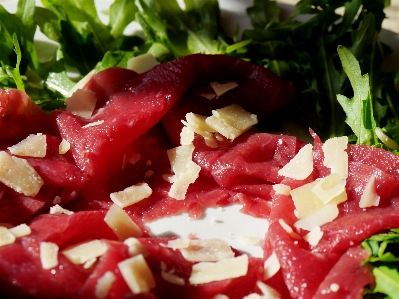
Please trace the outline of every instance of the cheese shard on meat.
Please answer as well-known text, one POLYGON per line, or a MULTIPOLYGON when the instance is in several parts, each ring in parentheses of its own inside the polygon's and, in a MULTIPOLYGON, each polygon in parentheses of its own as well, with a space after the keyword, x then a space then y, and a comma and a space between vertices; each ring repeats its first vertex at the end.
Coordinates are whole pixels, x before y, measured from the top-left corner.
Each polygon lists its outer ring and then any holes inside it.
POLYGON ((191 129, 186 126, 184 126, 180 134, 180 144, 183 145, 187 145, 192 144, 192 143, 194 139, 194 133, 191 129))
POLYGON ((338 204, 347 200, 347 195, 345 185, 346 187, 346 180, 341 178, 339 174, 333 173, 326 177, 317 179, 317 184, 312 188, 312 192, 325 204, 330 203, 328 202, 333 201, 338 204))
POLYGON ((207 125, 208 125, 225 137, 231 140, 233 140, 248 130, 254 125, 258 122, 256 115, 248 112, 238 105, 234 104, 229 106, 219 109, 212 111, 212 116, 208 117, 205 121, 207 125))
POLYGON ((125 281, 129 287, 133 294, 136 294, 148 292, 155 287, 155 280, 151 271, 148 265, 142 254, 135 256, 118 263, 118 267, 125 281))
POLYGON ((309 215, 301 219, 294 223, 294 225, 297 229, 301 229, 309 231, 318 226, 321 226, 325 224, 334 220, 338 215, 339 211, 336 203, 333 202, 326 205, 309 215))
POLYGON ((92 115, 96 105, 97 99, 94 91, 88 90, 78 89, 74 91, 70 97, 66 99, 66 110, 77 116, 84 118, 90 118, 92 115))
POLYGON ((280 293, 276 290, 268 285, 261 281, 257 281, 257 283, 256 284, 263 294, 262 299, 280 299, 281 297, 280 293))
POLYGON ((308 234, 304 236, 304 238, 309 244, 313 246, 317 246, 323 235, 323 233, 321 230, 320 226, 314 226, 316 227, 312 228, 308 234))
POLYGON ((359 207, 361 208, 365 208, 373 206, 378 206, 380 201, 380 197, 376 192, 376 179, 375 175, 372 175, 368 181, 363 192, 363 193, 359 202, 359 207))
POLYGON ((59 145, 59 154, 64 154, 70 150, 70 144, 67 140, 63 139, 62 139, 61 143, 59 145))
POLYGON ((348 155, 346 151, 348 143, 348 136, 343 136, 341 137, 336 137, 328 139, 323 145, 322 148, 324 154, 324 158, 323 165, 331 169, 331 173, 335 173, 339 175, 342 179, 346 179, 348 176, 348 155))
POLYGON ((239 277, 246 275, 248 270, 248 257, 245 253, 243 255, 236 257, 224 259, 217 262, 201 262, 193 265, 191 274, 189 280, 190 284, 194 285, 201 284, 228 279, 239 277))
POLYGON ((153 55, 149 53, 145 53, 145 54, 130 58, 127 62, 127 69, 133 70, 134 71, 138 73, 138 74, 143 73, 151 69, 155 66, 159 64, 159 63, 153 55))
POLYGON ((307 178, 311 174, 313 170, 313 147, 311 144, 307 144, 299 150, 297 154, 282 168, 278 172, 279 175, 298 180, 303 180, 307 178))
POLYGON ((46 135, 40 134, 32 134, 27 137, 18 143, 8 148, 11 154, 21 156, 37 157, 40 158, 45 157, 46 155, 47 148, 46 135))
POLYGON ((108 249, 107 245, 103 242, 99 240, 93 240, 86 242, 82 243, 69 247, 61 252, 73 263, 76 264, 83 264, 90 260, 101 256, 106 253, 107 249, 108 249))
POLYGON ((29 226, 25 224, 21 224, 19 225, 9 229, 9 233, 10 231, 16 238, 26 236, 31 234, 31 230, 29 226))
POLYGON ((7 245, 12 244, 14 243, 16 238, 6 227, 0 226, 0 247, 3 246, 7 245))
POLYGON ((279 271, 281 266, 280 265, 279 261, 275 252, 273 252, 266 260, 264 264, 264 278, 265 280, 272 277, 273 276, 279 271))
POLYGON ((234 257, 234 253, 229 245, 226 241, 216 238, 209 238, 211 239, 189 240, 189 246, 184 248, 180 248, 181 253, 186 260, 193 262, 214 262, 222 260, 228 258, 234 257))
POLYGON ((50 208, 50 212, 48 213, 53 214, 63 214, 70 215, 74 214, 74 212, 63 208, 59 205, 57 204, 51 207, 50 208))
POLYGON ((215 82, 211 82, 210 84, 217 96, 220 96, 228 91, 237 87, 238 85, 237 83, 232 81, 223 83, 214 81, 215 82))
MULTIPOLYGON (((217 143, 213 134, 211 133, 217 132, 205 122, 206 118, 206 117, 198 114, 192 113, 187 113, 186 116, 186 121, 182 121, 183 125, 184 124, 187 129, 204 137, 204 138, 206 145, 212 148, 216 148, 217 147, 217 143)), ((189 143, 185 143, 181 142, 182 145, 188 145, 189 143)), ((194 136, 191 137, 194 138, 194 136)))
POLYGON ((129 237, 123 241, 126 246, 128 246, 128 251, 130 256, 134 256, 140 254, 144 255, 142 256, 146 256, 148 255, 148 251, 147 250, 138 239, 133 237, 129 237))
POLYGON ((201 169, 199 165, 192 161, 192 156, 194 149, 194 145, 184 145, 172 149, 167 151, 168 156, 171 166, 173 173, 174 171, 173 183, 168 194, 171 197, 175 199, 180 200, 184 199, 188 188, 190 184, 194 183, 197 178, 201 169))
POLYGON ((295 189, 291 190, 291 196, 295 206, 297 213, 297 217, 300 219, 305 217, 315 212, 321 208, 325 205, 322 200, 319 199, 317 195, 312 192, 312 190, 318 183, 317 181, 313 181, 313 182, 303 185, 295 189))
POLYGON ((116 277, 114 273, 110 271, 106 271, 103 276, 100 277, 97 281, 95 288, 95 295, 96 299, 105 299, 108 295, 109 291, 111 288, 113 283, 116 279, 116 277))
POLYGON ((172 248, 173 250, 187 248, 190 246, 190 240, 188 239, 176 239, 172 240, 169 240, 168 242, 164 247, 172 248))
POLYGON ((59 248, 57 244, 50 242, 41 242, 40 245, 40 259, 42 266, 43 269, 51 269, 57 266, 58 264, 58 254, 59 248))
POLYGON ((274 191, 279 194, 284 195, 288 195, 286 196, 290 195, 291 190, 290 186, 282 184, 275 184, 272 186, 274 191))
POLYGON ((142 231, 138 225, 133 221, 125 211, 116 204, 113 204, 108 211, 104 219, 107 224, 114 232, 118 237, 119 241, 123 241, 131 237, 142 237, 142 231))
POLYGON ((33 196, 37 195, 37 194, 44 183, 43 180, 33 167, 29 163, 28 161, 22 158, 15 157, 8 154, 4 151, 0 151, 0 182, 13 189, 17 192, 23 194, 27 196, 33 196))
POLYGON ((110 196, 111 200, 116 204, 122 208, 132 205, 144 199, 149 197, 152 193, 152 190, 147 183, 140 183, 126 188, 122 191, 111 193, 110 196))

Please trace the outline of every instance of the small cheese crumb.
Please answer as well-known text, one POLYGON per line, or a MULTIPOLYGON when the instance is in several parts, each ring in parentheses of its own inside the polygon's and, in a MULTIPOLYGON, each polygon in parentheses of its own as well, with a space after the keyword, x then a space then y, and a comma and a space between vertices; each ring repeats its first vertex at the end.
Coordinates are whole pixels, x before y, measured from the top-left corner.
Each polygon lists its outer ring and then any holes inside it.
POLYGON ((301 239, 301 238, 298 234, 293 231, 292 227, 287 224, 283 219, 279 219, 278 221, 279 223, 282 227, 292 238, 297 239, 301 239))
POLYGON ((104 123, 104 120, 100 120, 98 121, 94 121, 96 122, 89 123, 81 127, 83 128, 87 128, 91 127, 98 126, 104 123))
POLYGON ((40 245, 40 259, 42 266, 43 269, 51 269, 57 266, 58 264, 58 252, 59 248, 57 244, 50 242, 41 242, 40 245))
POLYGON ((280 269, 280 264, 277 256, 275 252, 273 252, 266 260, 264 264, 264 270, 265 270, 264 274, 264 278, 266 281, 269 277, 270 278, 276 274, 280 269))
POLYGON ((12 244, 14 243, 16 238, 6 227, 2 226, 0 226, 0 247, 3 246, 7 245, 12 244))
POLYGON ((90 241, 74 245, 62 251, 63 255, 67 257, 72 263, 77 264, 83 264, 92 259, 92 258, 96 258, 102 256, 106 252, 108 248, 106 244, 99 240, 90 241))
POLYGON ((331 169, 331 173, 335 173, 339 174, 342 179, 346 179, 348 176, 348 155, 346 151, 348 143, 348 136, 343 136, 341 137, 336 137, 328 139, 323 145, 322 148, 324 154, 324 158, 323 165, 331 169))
POLYGON ((108 295, 110 289, 116 278, 115 274, 110 271, 106 271, 103 276, 100 277, 97 281, 95 288, 95 295, 96 299, 105 299, 108 295))
POLYGON ((10 155, 4 151, 0 151, 0 182, 16 191, 16 192, 21 193, 27 196, 36 196, 39 191, 43 185, 44 181, 36 171, 29 163, 28 161, 22 158, 15 157, 10 155))
POLYGON ((222 83, 218 82, 214 81, 216 82, 211 82, 210 84, 212 88, 215 92, 217 96, 220 96, 228 91, 237 87, 238 85, 237 83, 232 81, 230 82, 222 83))
POLYGON ((66 110, 71 112, 73 114, 79 116, 83 118, 90 118, 95 108, 97 100, 96 97, 95 92, 91 90, 77 89, 72 94, 69 98, 67 98, 65 103, 66 105, 66 110))
POLYGON ((332 283, 330 286, 330 290, 333 292, 338 292, 338 291, 340 288, 339 284, 335 283, 332 283))
POLYGON ((63 214, 70 215, 74 214, 74 212, 63 208, 59 205, 57 204, 55 205, 51 207, 50 206, 50 210, 49 213, 52 214, 63 214))
POLYGON ((94 257, 90 259, 84 263, 83 268, 85 269, 89 269, 96 263, 97 259, 98 258, 94 257))
POLYGON ((116 204, 113 204, 108 211, 104 219, 107 224, 114 232, 118 237, 119 241, 123 241, 131 237, 142 237, 142 231, 138 225, 133 221, 125 211, 116 204))
POLYGON ((152 272, 144 258, 142 254, 135 256, 118 263, 118 267, 125 281, 129 287, 133 294, 136 294, 148 292, 155 287, 155 281, 152 272))
POLYGON ((317 246, 323 235, 323 233, 321 230, 320 226, 316 226, 312 228, 308 234, 304 236, 304 238, 309 244, 313 246, 317 246))
POLYGON ((40 134, 41 133, 34 135, 32 134, 27 137, 23 140, 16 144, 10 147, 8 147, 8 150, 14 155, 23 156, 36 157, 41 158, 46 156, 47 146, 46 139, 46 135, 40 134))
POLYGON ((149 197, 152 193, 152 190, 147 183, 140 183, 126 188, 122 191, 111 193, 110 196, 111 200, 115 203, 122 208, 132 205, 144 199, 149 197))
POLYGON ((139 74, 146 72, 153 68, 155 66, 159 64, 159 63, 153 55, 149 53, 145 53, 131 58, 127 61, 127 69, 133 70, 139 74))
POLYGON ((294 225, 297 229, 301 229, 309 231, 311 231, 314 227, 321 226, 327 223, 332 221, 338 216, 339 212, 338 208, 336 203, 329 203, 318 210, 294 223, 294 225))
POLYGON ((243 255, 236 257, 224 259, 220 261, 216 262, 201 262, 193 265, 191 274, 189 280, 190 284, 194 285, 207 283, 215 281, 219 281, 232 278, 240 277, 246 275, 248 270, 248 257, 245 253, 243 255))
POLYGON ((61 143, 59 145, 59 154, 64 154, 70 150, 70 144, 67 140, 63 139, 62 139, 61 143))
POLYGON ((289 195, 290 195, 291 190, 290 186, 289 186, 282 184, 274 184, 273 187, 274 191, 279 194, 288 196, 289 195))
POLYGON ((17 238, 29 235, 31 234, 31 230, 29 226, 25 224, 21 224, 12 228, 9 228, 9 232, 10 232, 17 238))
POLYGON ((378 206, 380 201, 380 197, 376 192, 376 179, 375 175, 372 175, 369 179, 362 194, 361 198, 359 202, 359 207, 362 208, 367 208, 373 206, 378 206))
POLYGON ((279 175, 298 180, 303 180, 307 178, 311 174, 313 170, 313 147, 311 144, 307 144, 299 150, 297 154, 282 168, 278 172, 279 175))

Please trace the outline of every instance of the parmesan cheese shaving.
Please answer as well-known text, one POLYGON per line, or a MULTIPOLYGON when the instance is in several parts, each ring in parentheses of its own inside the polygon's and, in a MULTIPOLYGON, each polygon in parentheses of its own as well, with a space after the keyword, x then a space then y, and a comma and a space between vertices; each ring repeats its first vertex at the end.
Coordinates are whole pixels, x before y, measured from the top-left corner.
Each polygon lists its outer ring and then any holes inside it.
POLYGON ((131 237, 142 237, 142 231, 138 225, 133 221, 125 211, 116 204, 113 204, 110 208, 105 216, 104 220, 107 224, 114 232, 117 236, 120 241, 123 241, 131 237))
POLYGON ((118 262, 118 267, 125 281, 129 287, 133 294, 137 294, 141 293, 148 292, 155 287, 155 281, 151 270, 145 260, 141 254, 125 260, 119 263, 118 262))
POLYGON ((27 196, 34 196, 38 193, 44 182, 43 180, 33 167, 30 165, 28 161, 22 158, 15 157, 8 154, 4 151, 0 151, 0 182, 11 188, 17 192, 23 194, 27 196))
POLYGON ((14 155, 23 156, 36 157, 41 158, 46 156, 47 147, 46 136, 47 135, 39 134, 41 133, 34 135, 32 134, 27 137, 23 140, 16 144, 10 147, 8 147, 8 150, 14 155))
POLYGON ((324 158, 323 165, 331 169, 331 173, 335 173, 339 175, 342 179, 346 179, 348 176, 348 155, 346 151, 348 143, 348 136, 343 136, 341 137, 336 137, 328 139, 323 145, 322 148, 324 154, 324 158))
POLYGON ((313 147, 311 144, 307 144, 299 150, 299 152, 282 168, 278 172, 279 175, 298 180, 303 180, 307 178, 311 174, 313 170, 313 150, 312 152, 313 147))
POLYGON ((261 290, 263 294, 262 298, 265 299, 277 299, 281 298, 281 297, 280 293, 273 288, 266 284, 260 281, 257 281, 256 285, 257 285, 260 290, 261 290))
POLYGON ((274 191, 279 194, 288 196, 289 195, 290 195, 291 190, 290 186, 289 186, 282 184, 274 184, 273 187, 274 191))
POLYGON ((83 118, 90 118, 95 108, 97 100, 96 97, 95 92, 91 90, 77 89, 72 94, 69 98, 67 98, 65 103, 66 105, 66 110, 71 112, 73 114, 79 116, 83 118))
POLYGON ((278 221, 279 223, 282 227, 292 238, 297 239, 301 239, 301 238, 298 234, 293 231, 292 227, 287 224, 283 219, 279 219, 278 221))
POLYGON ((83 264, 92 259, 92 258, 96 258, 102 256, 106 252, 108 248, 106 244, 99 240, 94 240, 75 245, 68 248, 62 251, 62 254, 68 258, 72 263, 77 264, 83 264))
POLYGON ((89 123, 81 127, 83 128, 87 128, 91 127, 98 126, 104 123, 104 120, 100 120, 98 121, 94 121, 96 122, 89 123))
POLYGON ((313 246, 317 246, 323 235, 323 233, 321 230, 320 226, 316 226, 312 228, 308 234, 304 236, 304 238, 309 244, 313 246))
POLYGON ((176 285, 184 285, 185 283, 184 279, 177 276, 170 272, 161 271, 161 277, 166 281, 176 285))
POLYGON ((70 143, 64 139, 62 139, 61 143, 59 145, 59 154, 64 154, 70 150, 70 143))
POLYGON ((291 190, 291 195, 297 212, 296 216, 300 219, 305 217, 315 212, 321 208, 325 205, 321 199, 315 194, 314 194, 312 190, 318 183, 316 180, 312 182, 304 185, 295 189, 291 190))
POLYGON ((59 248, 57 244, 50 242, 41 242, 40 245, 40 259, 42 266, 43 269, 51 269, 57 266, 58 264, 58 254, 59 248))
POLYGON ((145 53, 145 54, 130 58, 127 62, 127 69, 129 69, 134 71, 138 73, 138 74, 146 72, 153 68, 155 66, 159 64, 159 63, 153 55, 149 53, 145 53))
POLYGON ((280 265, 279 261, 275 252, 273 252, 266 260, 264 264, 264 278, 266 281, 269 277, 270 278, 276 274, 280 269, 280 265))
POLYGON ((190 244, 190 240, 188 239, 175 239, 173 240, 169 240, 167 244, 166 245, 160 244, 165 247, 171 248, 174 250, 179 249, 188 248, 190 244))
POLYGON ((229 245, 226 241, 220 239, 214 238, 209 239, 193 240, 189 240, 189 246, 180 249, 183 256, 186 260, 194 262, 212 262, 234 257, 234 253, 229 245))
POLYGON ((12 244, 14 243, 16 238, 6 227, 0 226, 0 247, 3 246, 7 245, 12 244))
POLYGON ((147 249, 143 246, 137 238, 131 237, 124 240, 124 244, 128 246, 128 251, 130 256, 134 256, 140 254, 144 255, 142 256, 147 256, 148 254, 148 253, 147 249))
POLYGON ((212 88, 215 92, 217 96, 220 96, 228 91, 237 87, 239 85, 235 82, 228 82, 222 83, 218 82, 214 81, 216 82, 211 82, 210 84, 212 88))
POLYGON ((111 200, 120 207, 123 208, 134 204, 144 199, 149 197, 152 193, 152 190, 147 183, 140 183, 126 188, 122 191, 111 193, 110 196, 111 200))
POLYGON ((52 214, 63 214, 70 215, 74 214, 74 212, 63 208, 59 205, 57 204, 55 205, 51 207, 50 206, 50 210, 49 213, 52 214))
POLYGON ((316 180, 318 183, 313 186, 312 191, 324 204, 326 204, 333 200, 334 202, 339 203, 343 202, 347 200, 347 196, 345 188, 346 180, 341 178, 337 173, 333 173, 328 176, 324 178, 320 178, 316 180))
POLYGON ((216 262, 201 262, 193 265, 191 274, 189 280, 190 284, 194 285, 207 283, 215 281, 219 281, 232 278, 240 277, 246 275, 248 270, 248 256, 245 254, 240 256, 226 259, 216 262))
POLYGON ((29 235, 31 234, 31 230, 29 226, 25 224, 21 224, 12 228, 9 228, 9 232, 10 232, 17 238, 29 235))
POLYGON ((367 208, 373 206, 378 206, 380 201, 380 197, 376 192, 376 179, 375 175, 372 175, 369 179, 362 194, 361 198, 359 202, 359 207, 362 208, 367 208))
POLYGON ((301 229, 309 231, 318 226, 321 226, 335 219, 338 215, 339 211, 336 203, 333 202, 326 205, 309 215, 301 219, 294 223, 294 225, 297 229, 301 229))
POLYGON ((102 276, 98 279, 95 287, 95 291, 94 291, 96 299, 105 299, 108 295, 110 288, 111 290, 112 285, 116 279, 116 278, 115 274, 110 271, 106 271, 108 272, 105 272, 103 276, 102 276))

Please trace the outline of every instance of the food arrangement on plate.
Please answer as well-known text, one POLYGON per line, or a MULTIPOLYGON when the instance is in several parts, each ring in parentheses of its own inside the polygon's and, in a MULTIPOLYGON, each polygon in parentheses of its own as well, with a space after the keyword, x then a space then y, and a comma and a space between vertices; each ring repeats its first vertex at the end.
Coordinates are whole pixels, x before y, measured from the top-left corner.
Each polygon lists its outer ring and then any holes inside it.
MULTIPOLYGON (((253 28, 227 35, 221 23, 219 3, 213 0, 177 2, 173 0, 116 1, 98 13, 94 1, 70 1, 48 0, 37 6, 35 1, 19 0, 15 14, 0 7, 0 244, 0 293, 5 298, 315 298, 396 298, 399 288, 398 258, 395 254, 399 239, 399 176, 398 93, 395 87, 399 72, 382 72, 381 65, 392 50, 380 40, 379 33, 384 16, 383 3, 378 1, 300 1, 287 19, 280 19, 281 10, 275 1, 261 0, 250 3, 246 11, 253 28), (268 227, 252 227, 253 231, 267 232, 261 239, 250 235, 240 237, 243 243, 262 246, 262 256, 252 255, 229 244, 225 237, 199 237, 193 232, 182 237, 173 231, 157 237, 151 231, 151 223, 183 214, 200 223, 209 209, 227 210, 233 205, 239 205, 243 214, 268 222, 268 227), (136 21, 143 30, 133 34, 127 29, 136 21), (37 29, 50 40, 43 44, 37 42, 37 29), (50 49, 44 57, 36 52, 44 46, 50 49), (106 10, 106 23, 99 16, 106 10)), ((190 228, 190 220, 178 224, 190 228)))

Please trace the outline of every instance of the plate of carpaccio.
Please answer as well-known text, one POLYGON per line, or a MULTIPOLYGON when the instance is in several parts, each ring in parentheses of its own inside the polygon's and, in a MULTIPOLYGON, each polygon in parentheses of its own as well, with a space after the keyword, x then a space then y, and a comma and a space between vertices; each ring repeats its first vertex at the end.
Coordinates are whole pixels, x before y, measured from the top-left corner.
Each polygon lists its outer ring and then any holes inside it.
POLYGON ((290 103, 295 95, 294 86, 261 66, 225 55, 192 54, 160 65, 147 54, 134 61, 135 70, 113 67, 91 75, 78 85, 66 101, 66 107, 47 114, 24 93, 16 89, 0 90, 0 273, 0 298, 211 298, 215 299, 298 298, 362 298, 365 287, 375 284, 371 266, 362 264, 371 254, 360 245, 362 241, 373 235, 399 227, 399 156, 384 149, 349 143, 346 136, 328 139, 324 142, 309 128, 310 141, 303 141, 292 135, 260 132, 255 125, 290 103))

